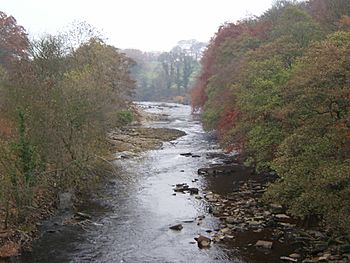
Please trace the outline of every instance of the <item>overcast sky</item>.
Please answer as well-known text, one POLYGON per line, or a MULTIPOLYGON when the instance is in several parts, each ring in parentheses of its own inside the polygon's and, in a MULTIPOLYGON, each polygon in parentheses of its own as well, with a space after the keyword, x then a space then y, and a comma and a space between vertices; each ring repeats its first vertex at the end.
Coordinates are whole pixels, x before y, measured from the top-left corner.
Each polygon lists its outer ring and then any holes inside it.
POLYGON ((271 7, 273 0, 100 0, 96 1, 84 0, 0 0, 0 10, 15 17, 20 25, 24 26, 31 35, 39 35, 45 33, 54 34, 75 20, 86 22, 101 30, 109 43, 119 48, 135 48, 147 51, 169 51, 179 40, 190 39, 196 39, 200 41, 209 41, 220 25, 227 21, 235 21, 251 15, 259 15, 271 7))

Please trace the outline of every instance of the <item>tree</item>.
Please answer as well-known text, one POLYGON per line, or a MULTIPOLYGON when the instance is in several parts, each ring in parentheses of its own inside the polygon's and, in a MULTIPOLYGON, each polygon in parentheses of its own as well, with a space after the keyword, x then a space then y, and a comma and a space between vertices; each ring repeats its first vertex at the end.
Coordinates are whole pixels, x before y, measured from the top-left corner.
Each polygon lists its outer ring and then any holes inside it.
POLYGON ((27 51, 29 43, 26 32, 22 26, 18 25, 14 17, 8 16, 3 12, 0 11, 0 65, 4 65, 10 61, 10 60, 27 56, 27 51))

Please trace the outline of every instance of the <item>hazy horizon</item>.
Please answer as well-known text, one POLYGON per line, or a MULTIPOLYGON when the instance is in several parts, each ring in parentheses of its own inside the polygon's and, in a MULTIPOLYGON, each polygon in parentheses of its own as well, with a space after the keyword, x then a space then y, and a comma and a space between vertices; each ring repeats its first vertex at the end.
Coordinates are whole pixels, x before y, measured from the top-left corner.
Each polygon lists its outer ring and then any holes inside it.
POLYGON ((122 49, 139 49, 143 51, 169 51, 179 40, 195 39, 202 42, 208 42, 217 30, 219 26, 226 22, 233 22, 252 15, 259 15, 272 6, 272 0, 252 0, 240 1, 224 0, 214 1, 184 0, 172 1, 156 0, 142 1, 138 0, 118 1, 102 0, 97 2, 77 0, 73 1, 64 0, 57 2, 38 0, 27 1, 23 0, 0 0, 1 5, 0 10, 15 17, 18 23, 23 26, 31 36, 37 36, 46 33, 55 34, 74 21, 85 21, 100 30, 107 39, 108 43, 122 49))

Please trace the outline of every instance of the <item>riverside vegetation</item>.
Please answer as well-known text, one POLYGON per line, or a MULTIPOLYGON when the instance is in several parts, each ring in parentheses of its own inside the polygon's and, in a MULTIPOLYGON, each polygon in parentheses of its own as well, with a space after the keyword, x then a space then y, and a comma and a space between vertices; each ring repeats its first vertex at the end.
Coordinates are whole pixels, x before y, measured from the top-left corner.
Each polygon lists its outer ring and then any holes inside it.
POLYGON ((0 230, 0 256, 16 254, 20 246, 30 243, 32 233, 39 219, 48 215, 56 200, 55 195, 60 192, 79 190, 87 187, 107 173, 113 172, 105 157, 109 155, 110 144, 106 135, 112 128, 124 126, 133 120, 133 112, 130 106, 130 97, 135 85, 129 74, 129 67, 133 62, 114 47, 106 44, 96 30, 84 23, 74 25, 65 32, 55 35, 49 35, 30 41, 24 28, 19 25, 13 17, 0 12, 0 230))
MULTIPOLYGON (((154 131, 141 128, 123 129, 136 117, 130 101, 136 86, 129 73, 130 65, 137 80, 139 98, 147 98, 159 88, 161 92, 157 98, 183 100, 195 76, 199 72, 192 89, 192 105, 194 111, 201 111, 205 129, 217 131, 221 143, 228 151, 237 150, 246 164, 255 168, 260 175, 277 176, 277 181, 261 185, 256 182, 242 185, 243 192, 251 191, 239 201, 234 192, 225 199, 210 192, 204 196, 209 203, 217 203, 219 208, 214 214, 225 214, 225 235, 233 239, 227 227, 253 213, 251 228, 261 228, 255 220, 259 212, 263 224, 281 219, 264 212, 260 197, 275 208, 288 213, 283 219, 292 216, 308 224, 316 219, 333 239, 324 236, 323 253, 331 241, 342 242, 348 254, 350 234, 350 159, 350 115, 350 2, 346 0, 310 0, 304 2, 277 0, 273 7, 260 16, 222 25, 210 42, 201 59, 201 69, 198 63, 199 55, 178 48, 163 54, 143 54, 134 50, 124 50, 128 55, 139 61, 138 65, 115 48, 106 44, 99 33, 88 25, 80 24, 58 35, 48 35, 30 42, 24 28, 18 25, 14 18, 0 11, 0 256, 16 255, 20 246, 29 245, 36 222, 49 214, 57 201, 56 195, 60 192, 82 190, 105 175, 114 171, 108 162, 112 150, 124 151, 118 158, 129 158, 128 150, 141 151, 159 146, 162 139, 154 131), (230 209, 241 204, 248 207, 240 209, 230 209), (258 199, 253 198, 249 194, 258 194, 258 199)), ((182 134, 168 134, 169 140, 182 134)), ((222 230, 216 238, 222 239, 222 230)))
POLYGON ((350 194, 350 118, 349 114, 350 102, 350 0, 311 0, 306 2, 286 1, 277 1, 274 6, 259 17, 248 18, 236 23, 227 23, 221 26, 210 42, 201 60, 202 68, 192 91, 192 104, 194 111, 201 110, 204 126, 209 130, 216 129, 222 144, 229 150, 235 149, 241 151, 241 157, 247 165, 255 167, 258 172, 278 173, 279 179, 270 185, 263 198, 267 201, 277 203, 288 209, 288 213, 309 223, 315 219, 325 224, 330 231, 350 237, 350 194))

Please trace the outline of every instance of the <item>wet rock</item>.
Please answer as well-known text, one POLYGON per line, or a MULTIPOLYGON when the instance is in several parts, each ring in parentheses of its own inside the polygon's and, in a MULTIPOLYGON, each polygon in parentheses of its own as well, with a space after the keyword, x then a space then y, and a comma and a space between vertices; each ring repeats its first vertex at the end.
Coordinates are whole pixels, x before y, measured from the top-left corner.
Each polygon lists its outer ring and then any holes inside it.
POLYGON ((74 217, 75 219, 80 221, 87 220, 91 220, 92 218, 90 215, 82 212, 76 212, 74 215, 74 217))
POLYGON ((196 194, 200 193, 199 192, 199 190, 200 189, 196 188, 191 187, 193 188, 189 188, 185 191, 188 191, 191 195, 196 194))
POLYGON ((274 242, 268 241, 260 240, 256 242, 255 246, 259 248, 270 249, 272 249, 273 243, 274 242))
POLYGON ((200 236, 194 239, 198 242, 197 243, 199 248, 209 248, 211 244, 211 239, 205 236, 201 235, 198 235, 200 236))
POLYGON ((54 233, 59 232, 57 230, 53 229, 49 229, 45 231, 48 233, 54 233))
POLYGON ((220 232, 224 234, 231 233, 231 229, 226 227, 220 230, 220 232))
POLYGON ((283 256, 279 258, 283 261, 290 262, 298 262, 298 259, 284 256, 283 256))
POLYGON ((318 258, 318 262, 328 262, 329 258, 330 258, 331 254, 327 253, 323 255, 318 258))
POLYGON ((218 165, 214 167, 204 168, 202 168, 198 169, 197 173, 201 175, 208 175, 225 174, 231 173, 235 171, 236 171, 237 167, 238 166, 232 165, 218 165))
POLYGON ((270 209, 271 207, 272 212, 277 214, 282 213, 284 209, 283 208, 281 205, 277 204, 270 204, 270 209))
POLYGON ((261 221, 249 221, 248 223, 249 227, 253 228, 257 228, 261 227, 262 223, 261 221))
POLYGON ((185 183, 181 183, 183 184, 176 184, 175 188, 173 190, 176 192, 183 192, 189 189, 189 186, 185 183))
POLYGON ((116 156, 116 159, 131 159, 138 156, 136 155, 138 154, 136 154, 132 152, 125 151, 120 153, 118 154, 120 155, 116 156))
POLYGON ((233 224, 237 223, 237 219, 233 217, 228 217, 224 220, 229 224, 233 224))
POLYGON ((183 223, 192 223, 196 220, 192 219, 185 219, 187 220, 182 220, 183 223))
POLYGON ((289 257, 292 258, 296 259, 301 258, 301 255, 297 253, 292 253, 294 254, 290 254, 289 257))
POLYGON ((170 226, 169 229, 177 231, 181 231, 183 228, 182 224, 178 224, 176 225, 170 226))

